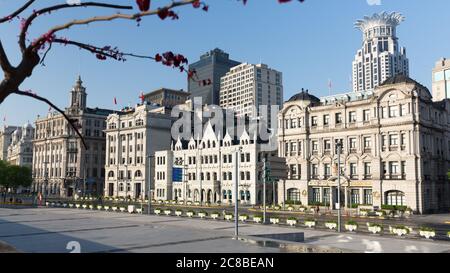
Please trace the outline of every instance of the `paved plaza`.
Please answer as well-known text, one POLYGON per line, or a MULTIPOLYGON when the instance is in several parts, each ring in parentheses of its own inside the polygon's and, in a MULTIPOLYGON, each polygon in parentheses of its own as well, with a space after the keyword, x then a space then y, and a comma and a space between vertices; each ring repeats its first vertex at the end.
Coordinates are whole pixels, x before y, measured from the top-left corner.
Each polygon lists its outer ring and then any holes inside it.
POLYGON ((52 208, 34 208, 12 209, 1 208, 0 213, 0 240, 22 252, 34 252, 39 253, 52 252, 65 253, 73 251, 86 253, 105 252, 135 252, 196 253, 200 252, 215 253, 248 253, 305 252, 305 250, 319 252, 434 252, 450 252, 450 243, 445 241, 417 240, 405 238, 386 237, 348 233, 329 232, 306 229, 240 223, 240 240, 234 240, 234 223, 230 222, 184 218, 172 216, 153 216, 74 209, 52 208), (304 243, 294 239, 299 239, 302 231, 305 236, 304 243))

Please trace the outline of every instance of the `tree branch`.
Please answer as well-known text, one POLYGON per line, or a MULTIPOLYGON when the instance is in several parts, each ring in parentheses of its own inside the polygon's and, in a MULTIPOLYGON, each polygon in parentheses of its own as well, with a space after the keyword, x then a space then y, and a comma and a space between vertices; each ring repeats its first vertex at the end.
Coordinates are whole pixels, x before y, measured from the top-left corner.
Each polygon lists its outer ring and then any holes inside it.
POLYGON ((8 21, 17 16, 25 10, 32 4, 36 1, 34 0, 30 0, 26 3, 20 8, 11 14, 3 18, 0 18, 0 24, 8 21))
POLYGON ((14 69, 11 65, 8 58, 1 41, 0 39, 0 66, 5 73, 5 74, 9 74, 13 73, 14 69))
POLYGON ((55 11, 68 8, 91 7, 97 7, 117 9, 127 9, 129 10, 134 8, 131 6, 126 6, 109 4, 96 2, 87 2, 85 3, 81 3, 77 5, 64 4, 52 6, 35 11, 33 13, 30 17, 28 17, 24 24, 19 37, 19 43, 22 53, 26 48, 25 42, 26 34, 33 21, 40 15, 49 13, 55 11))
POLYGON ((17 90, 13 92, 11 93, 13 93, 24 96, 30 97, 37 100, 44 102, 61 114, 63 115, 63 116, 68 122, 76 133, 80 138, 84 147, 87 148, 87 146, 84 138, 75 125, 73 120, 68 117, 65 112, 56 106, 51 102, 47 99, 36 94, 29 92, 17 90))
POLYGON ((57 38, 53 40, 52 41, 52 42, 61 44, 66 45, 73 45, 90 52, 95 54, 99 54, 112 58, 116 60, 125 60, 121 57, 126 56, 138 58, 155 60, 155 58, 150 56, 139 55, 130 53, 124 53, 120 51, 116 48, 112 48, 108 49, 95 46, 79 42, 62 39, 57 38))
POLYGON ((118 13, 113 15, 105 16, 97 16, 85 19, 78 20, 74 20, 65 24, 55 27, 51 29, 45 34, 39 37, 28 49, 34 50, 39 49, 40 46, 46 42, 49 34, 53 35, 55 33, 65 29, 68 29, 73 26, 78 25, 85 25, 94 22, 99 22, 110 21, 118 19, 136 20, 136 19, 147 16, 156 15, 162 10, 168 10, 172 9, 176 7, 182 6, 194 3, 199 0, 183 0, 179 1, 174 1, 170 4, 156 10, 150 10, 146 12, 142 12, 133 14, 122 14, 118 13))

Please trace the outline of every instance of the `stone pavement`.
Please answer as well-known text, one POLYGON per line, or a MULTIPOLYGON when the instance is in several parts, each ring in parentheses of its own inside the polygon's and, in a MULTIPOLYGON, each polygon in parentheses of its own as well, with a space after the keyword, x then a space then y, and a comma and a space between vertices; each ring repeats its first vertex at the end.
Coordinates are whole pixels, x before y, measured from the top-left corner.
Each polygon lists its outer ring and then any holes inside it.
POLYGON ((385 252, 430 252, 434 253, 443 252, 450 252, 450 243, 448 242, 389 237, 331 232, 285 227, 250 224, 240 224, 240 240, 233 240, 234 230, 234 223, 230 222, 184 218, 172 216, 153 216, 74 209, 52 208, 35 208, 15 210, 2 208, 0 212, 0 240, 15 247, 20 251, 27 252, 54 252, 65 253, 73 251, 90 252, 145 252, 188 253, 208 252, 217 253, 243 253, 247 252, 262 253, 285 252, 303 252, 307 251, 320 252, 385 252), (292 234, 305 232, 305 242, 286 241, 292 234))

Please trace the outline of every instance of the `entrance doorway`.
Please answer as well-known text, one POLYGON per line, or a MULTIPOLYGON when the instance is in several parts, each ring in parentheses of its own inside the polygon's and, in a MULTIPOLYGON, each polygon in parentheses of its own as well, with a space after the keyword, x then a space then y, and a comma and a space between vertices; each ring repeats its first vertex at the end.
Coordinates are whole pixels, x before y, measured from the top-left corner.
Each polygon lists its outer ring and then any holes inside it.
POLYGON ((114 185, 113 183, 109 183, 108 186, 108 196, 113 196, 114 194, 114 185))
POLYGON ((68 189, 67 195, 68 197, 72 197, 73 195, 73 193, 74 189, 70 187, 68 189))
POLYGON ((136 183, 135 186, 135 198, 139 198, 141 194, 141 183, 136 183))

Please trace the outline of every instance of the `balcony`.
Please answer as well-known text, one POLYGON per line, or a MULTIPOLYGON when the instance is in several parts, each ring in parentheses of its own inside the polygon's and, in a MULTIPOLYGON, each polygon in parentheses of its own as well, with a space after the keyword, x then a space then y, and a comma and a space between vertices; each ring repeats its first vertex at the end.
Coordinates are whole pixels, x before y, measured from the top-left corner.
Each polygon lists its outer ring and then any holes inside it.
POLYGON ((325 174, 324 176, 324 180, 327 180, 331 178, 331 175, 329 174, 325 174))
POLYGON ((359 178, 359 176, 357 175, 351 174, 350 177, 351 180, 358 180, 359 178))
POLYGON ((389 151, 398 151, 399 149, 398 145, 390 145, 389 147, 389 151))
POLYGON ((383 179, 386 180, 405 180, 406 178, 406 174, 387 174, 383 176, 383 179))
POLYGON ((319 180, 319 175, 311 175, 311 180, 319 180))
POLYGON ((364 180, 371 180, 372 179, 372 175, 370 174, 365 174, 364 176, 364 180))

